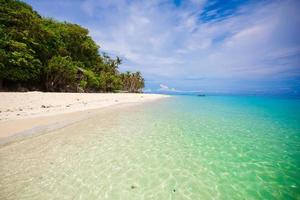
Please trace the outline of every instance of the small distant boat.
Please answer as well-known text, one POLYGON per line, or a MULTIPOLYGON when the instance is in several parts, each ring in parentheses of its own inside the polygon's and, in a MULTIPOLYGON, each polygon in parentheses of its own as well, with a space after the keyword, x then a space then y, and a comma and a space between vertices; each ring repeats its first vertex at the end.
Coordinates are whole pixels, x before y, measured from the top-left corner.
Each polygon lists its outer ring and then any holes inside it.
POLYGON ((207 96, 204 94, 197 94, 197 96, 202 97, 207 96))

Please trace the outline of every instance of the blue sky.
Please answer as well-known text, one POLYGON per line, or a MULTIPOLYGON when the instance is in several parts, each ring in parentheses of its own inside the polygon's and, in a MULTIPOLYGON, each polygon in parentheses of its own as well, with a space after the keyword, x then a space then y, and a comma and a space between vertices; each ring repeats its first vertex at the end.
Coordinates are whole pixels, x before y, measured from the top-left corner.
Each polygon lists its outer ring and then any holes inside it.
POLYGON ((273 1, 263 0, 213 0, 209 1, 201 0, 153 0, 149 1, 133 0, 50 0, 25 0, 43 16, 52 17, 61 21, 67 21, 79 24, 89 29, 91 37, 101 46, 100 50, 108 53, 113 56, 118 55, 123 59, 123 63, 120 67, 121 71, 141 71, 146 80, 146 91, 158 92, 176 91, 174 92, 191 91, 209 93, 279 93, 300 94, 300 17, 299 13, 300 1, 296 0, 273 1))

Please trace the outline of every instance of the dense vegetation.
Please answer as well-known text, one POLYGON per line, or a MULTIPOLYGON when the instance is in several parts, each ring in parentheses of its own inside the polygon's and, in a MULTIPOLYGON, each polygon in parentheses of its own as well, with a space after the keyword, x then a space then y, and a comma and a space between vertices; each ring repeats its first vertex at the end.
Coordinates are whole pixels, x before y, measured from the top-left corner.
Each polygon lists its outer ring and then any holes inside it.
POLYGON ((121 90, 131 92, 140 92, 144 85, 144 80, 139 72, 133 73, 128 72, 123 74, 118 71, 118 67, 121 63, 120 58, 113 59, 105 54, 99 52, 99 47, 88 34, 88 30, 78 25, 42 17, 27 4, 23 2, 15 0, 0 0, 0 89, 5 90, 34 90, 68 92, 112 92, 121 90))

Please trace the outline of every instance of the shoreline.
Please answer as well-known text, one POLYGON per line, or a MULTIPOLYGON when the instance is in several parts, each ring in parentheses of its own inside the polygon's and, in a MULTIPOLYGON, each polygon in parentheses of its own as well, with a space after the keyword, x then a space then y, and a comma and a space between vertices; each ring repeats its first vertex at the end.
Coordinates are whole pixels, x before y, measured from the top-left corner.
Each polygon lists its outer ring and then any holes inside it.
POLYGON ((101 112, 114 109, 116 111, 125 107, 139 105, 145 103, 163 99, 169 97, 168 95, 148 94, 114 93, 54 93, 32 92, 21 93, 7 92, 1 92, 0 95, 1 100, 0 105, 0 147, 16 141, 53 131, 70 125, 92 117, 101 112), (51 107, 41 107, 41 105, 51 105, 51 107))

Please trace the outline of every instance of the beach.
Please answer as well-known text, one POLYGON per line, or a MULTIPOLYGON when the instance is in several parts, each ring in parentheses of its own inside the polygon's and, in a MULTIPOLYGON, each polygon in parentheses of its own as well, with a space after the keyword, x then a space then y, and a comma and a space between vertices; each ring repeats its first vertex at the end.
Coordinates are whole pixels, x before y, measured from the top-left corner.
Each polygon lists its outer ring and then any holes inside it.
POLYGON ((141 1, 137 0, 127 1, 84 1, 60 0, 44 1, 22 0, 1 0, 0 13, 0 36, 0 200, 51 200, 55 199, 88 200, 246 200, 300 200, 300 28, 300 0, 276 1, 223 1, 219 0, 205 1, 194 0, 186 1, 141 1))
POLYGON ((89 117, 105 109, 116 107, 132 105, 161 99, 167 97, 167 95, 151 94, 116 93, 56 93, 34 92, 1 92, 0 95, 0 142, 18 135, 22 135, 31 134, 44 131, 48 131, 56 129, 89 117))
MULTIPOLYGON (((299 169, 300 119, 298 114, 300 110, 300 99, 229 96, 209 96, 203 97, 178 95, 156 101, 115 105, 96 110, 89 110, 92 114, 83 120, 79 119, 87 111, 82 111, 50 116, 44 118, 72 115, 64 118, 71 119, 78 116, 78 121, 46 133, 32 136, 0 146, 0 199, 14 200, 19 199, 124 199, 239 199, 299 199, 299 188, 300 182, 299 169)), ((19 120, 42 119, 38 117, 19 120)), ((18 122, 13 126, 20 126, 18 122)))

